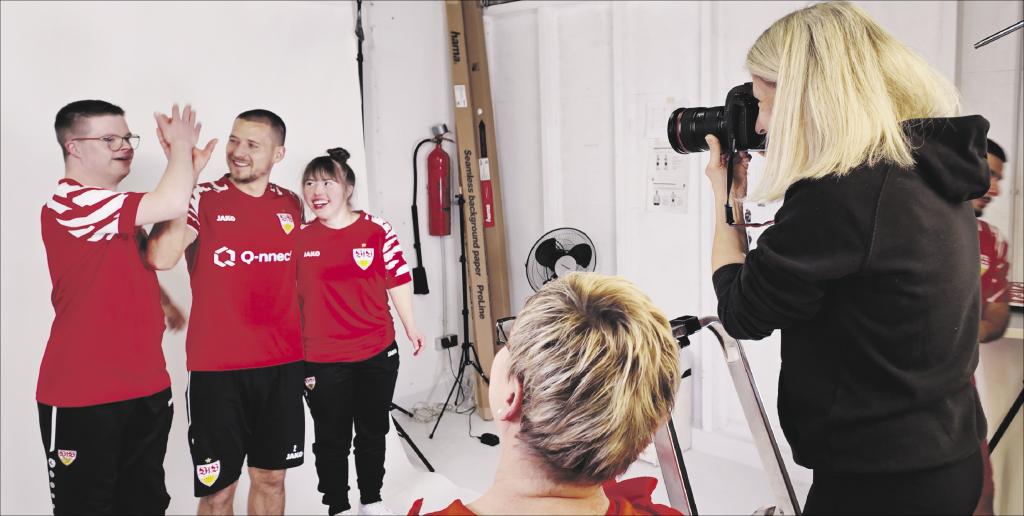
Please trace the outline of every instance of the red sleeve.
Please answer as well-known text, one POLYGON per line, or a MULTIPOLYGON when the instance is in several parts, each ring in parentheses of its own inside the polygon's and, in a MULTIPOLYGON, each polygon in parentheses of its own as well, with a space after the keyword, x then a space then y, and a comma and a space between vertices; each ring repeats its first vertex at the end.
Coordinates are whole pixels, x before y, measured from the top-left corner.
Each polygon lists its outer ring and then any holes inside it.
POLYGON ((58 190, 46 204, 47 209, 51 210, 58 225, 74 237, 92 242, 111 239, 116 235, 134 237, 136 230, 136 220, 139 204, 144 194, 138 193, 118 192, 101 188, 89 187, 71 182, 62 181, 58 186, 58 190))
POLYGON ((996 261, 993 272, 994 285, 996 293, 989 302, 1009 303, 1009 285, 1008 281, 1009 263, 1007 258, 1008 252, 1008 243, 1000 237, 997 246, 996 261))
POLYGON ((990 225, 979 220, 979 232, 981 263, 981 292, 984 302, 991 303, 1009 303, 1009 292, 1008 275, 1009 265, 1007 256, 1008 252, 1008 245, 995 228, 990 225))
POLYGON ((144 195, 143 193, 127 193, 120 210, 118 234, 136 234, 136 223, 139 206, 144 195))

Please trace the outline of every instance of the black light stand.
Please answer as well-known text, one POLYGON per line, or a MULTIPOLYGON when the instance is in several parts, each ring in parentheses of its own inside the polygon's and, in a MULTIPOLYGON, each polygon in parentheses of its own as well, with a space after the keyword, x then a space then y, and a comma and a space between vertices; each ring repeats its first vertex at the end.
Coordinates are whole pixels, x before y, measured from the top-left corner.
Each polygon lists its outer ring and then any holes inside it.
POLYGON ((464 196, 460 193, 455 196, 458 203, 460 239, 460 260, 462 271, 462 302, 463 336, 462 348, 458 371, 455 380, 442 409, 429 436, 432 439, 455 391, 461 385, 467 366, 472 366, 485 382, 489 383, 489 379, 478 362, 478 357, 475 349, 469 338, 468 278, 468 267, 466 253, 466 244, 464 215, 465 203, 464 196))
MULTIPOLYGON (((406 441, 426 467, 429 472, 434 472, 435 470, 404 429, 392 415, 391 419, 395 426, 397 434, 406 441)), ((397 410, 405 414, 410 417, 414 417, 412 413, 398 405, 393 403, 391 403, 389 411, 392 410, 397 410)))

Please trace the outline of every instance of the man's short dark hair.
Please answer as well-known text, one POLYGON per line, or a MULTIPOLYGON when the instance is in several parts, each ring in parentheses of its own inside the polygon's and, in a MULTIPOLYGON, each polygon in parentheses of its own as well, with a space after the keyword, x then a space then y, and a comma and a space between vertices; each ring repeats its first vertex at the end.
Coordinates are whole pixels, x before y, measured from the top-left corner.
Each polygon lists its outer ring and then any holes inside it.
POLYGON ((54 127, 57 140, 61 148, 63 156, 67 157, 68 153, 65 145, 69 136, 80 121, 86 118, 111 115, 116 116, 124 116, 124 110, 118 106, 102 100, 81 100, 67 104, 59 110, 55 118, 54 127))
POLYGON ((276 114, 268 110, 262 109, 252 109, 239 114, 236 118, 252 122, 257 122, 264 123, 271 126, 278 140, 277 145, 284 145, 286 134, 286 126, 282 119, 276 114))
POLYGON ((994 141, 988 138, 987 143, 987 152, 993 155, 997 158, 1004 163, 1007 161, 1005 152, 1001 146, 994 141))

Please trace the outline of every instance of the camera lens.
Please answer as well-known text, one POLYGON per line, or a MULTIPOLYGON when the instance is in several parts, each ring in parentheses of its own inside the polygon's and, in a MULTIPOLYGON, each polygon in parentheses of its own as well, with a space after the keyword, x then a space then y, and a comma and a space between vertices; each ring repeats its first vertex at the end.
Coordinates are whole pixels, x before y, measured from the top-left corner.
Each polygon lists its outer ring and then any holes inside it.
POLYGON ((710 108, 678 108, 670 115, 667 126, 668 139, 672 147, 676 152, 684 154, 707 151, 709 147, 705 139, 706 134, 714 134, 721 141, 726 133, 726 122, 724 105, 710 108))

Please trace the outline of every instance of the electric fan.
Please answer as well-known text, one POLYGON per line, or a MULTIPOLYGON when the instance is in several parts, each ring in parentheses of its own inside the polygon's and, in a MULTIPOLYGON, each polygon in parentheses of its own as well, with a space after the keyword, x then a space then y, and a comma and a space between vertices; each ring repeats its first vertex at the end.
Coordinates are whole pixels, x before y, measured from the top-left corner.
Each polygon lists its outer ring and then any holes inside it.
POLYGON ((542 236, 532 247, 525 265, 527 278, 531 287, 536 291, 548 282, 574 271, 587 272, 596 270, 596 254, 593 243, 587 235, 578 229, 565 227, 550 231, 542 236))

